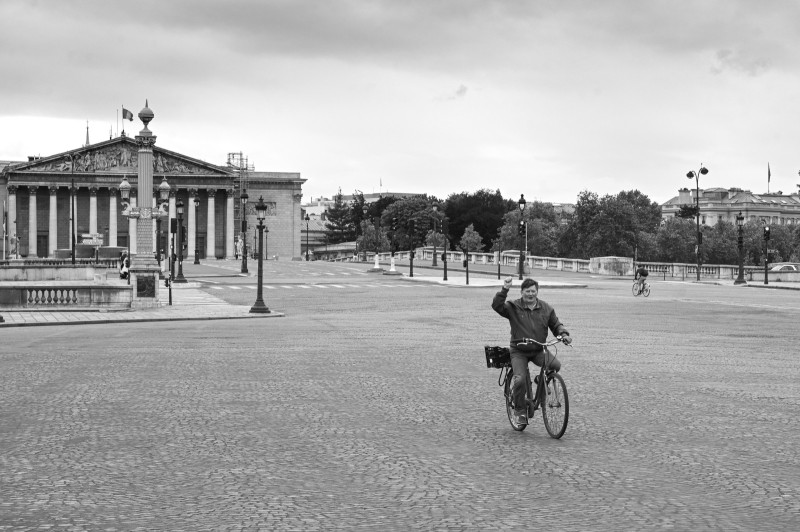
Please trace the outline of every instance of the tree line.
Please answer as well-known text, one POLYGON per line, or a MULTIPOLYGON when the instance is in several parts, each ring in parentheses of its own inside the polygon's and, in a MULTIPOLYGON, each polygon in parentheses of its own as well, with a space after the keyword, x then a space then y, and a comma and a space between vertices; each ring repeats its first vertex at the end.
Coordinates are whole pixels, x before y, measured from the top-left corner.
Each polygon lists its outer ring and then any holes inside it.
MULTIPOLYGON (((356 190, 351 201, 345 203, 340 189, 325 216, 326 240, 330 244, 356 241, 358 251, 377 251, 406 250, 423 245, 468 252, 486 252, 527 250, 529 255, 585 259, 604 256, 627 256, 645 262, 695 263, 697 238, 694 212, 688 210, 680 216, 663 219, 660 205, 636 189, 603 196, 587 190, 579 193, 573 212, 566 212, 550 203, 537 201, 526 202, 523 210, 517 200, 503 197, 499 190, 482 189, 472 193, 453 193, 444 200, 425 195, 406 197, 385 196, 372 203, 365 202, 363 192, 356 190)), ((771 262, 800 262, 800 225, 772 225, 769 246, 764 245, 762 223, 750 220, 743 225, 744 261, 746 265, 762 265, 767 251, 771 262)), ((738 229, 734 223, 721 221, 713 226, 702 226, 701 263, 706 264, 738 264, 738 229)))

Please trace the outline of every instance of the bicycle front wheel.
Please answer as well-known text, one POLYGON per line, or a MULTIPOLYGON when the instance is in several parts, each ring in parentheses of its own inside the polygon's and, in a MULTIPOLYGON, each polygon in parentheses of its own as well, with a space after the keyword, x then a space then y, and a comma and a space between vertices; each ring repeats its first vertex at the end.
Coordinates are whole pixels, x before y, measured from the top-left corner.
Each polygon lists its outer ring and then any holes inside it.
POLYGON ((515 431, 524 431, 527 425, 515 423, 515 410, 513 404, 511 390, 511 384, 513 373, 509 370, 504 387, 504 392, 507 414, 509 422, 515 431))
POLYGON ((642 292, 645 297, 648 297, 650 294, 650 288, 649 284, 646 284, 644 287, 643 292, 642 292))
POLYGON ((544 424, 549 435, 553 438, 557 439, 562 437, 567 427, 569 415, 569 409, 567 389, 562 378, 558 373, 554 373, 549 377, 547 387, 547 394, 542 403, 542 409, 544 424))
POLYGON ((634 282, 632 286, 632 293, 634 296, 638 296, 640 292, 639 290, 638 283, 634 282))

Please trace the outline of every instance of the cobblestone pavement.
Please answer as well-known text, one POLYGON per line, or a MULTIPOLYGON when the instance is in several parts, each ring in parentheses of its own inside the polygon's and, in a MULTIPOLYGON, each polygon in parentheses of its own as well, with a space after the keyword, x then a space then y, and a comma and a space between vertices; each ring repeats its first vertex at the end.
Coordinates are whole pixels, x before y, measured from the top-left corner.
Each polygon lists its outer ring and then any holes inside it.
MULTIPOLYGON (((787 290, 744 290, 724 285, 654 282, 650 298, 631 297, 628 282, 583 278, 586 288, 563 290, 556 286, 577 278, 553 275, 540 295, 553 305, 573 335, 575 348, 558 351, 570 396, 570 423, 562 440, 548 438, 538 412, 526 432, 513 432, 506 418, 497 371, 485 368, 483 345, 507 343, 507 324, 488 306, 498 284, 463 289, 431 283, 423 290, 359 287, 340 291, 320 289, 275 290, 267 304, 286 314, 282 319, 163 322, 2 329, 4 344, 0 357, 0 530, 529 530, 792 530, 800 520, 800 361, 797 357, 798 292, 787 290)), ((230 297, 252 298, 252 290, 231 290, 230 297)))

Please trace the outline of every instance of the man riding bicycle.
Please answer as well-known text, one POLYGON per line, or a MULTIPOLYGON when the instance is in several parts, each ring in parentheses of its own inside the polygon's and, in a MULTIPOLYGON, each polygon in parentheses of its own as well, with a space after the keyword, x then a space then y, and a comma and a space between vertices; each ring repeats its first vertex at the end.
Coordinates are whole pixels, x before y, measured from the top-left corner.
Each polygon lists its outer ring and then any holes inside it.
POLYGON ((561 366, 560 361, 541 346, 522 342, 523 338, 531 338, 542 343, 546 341, 549 329, 556 336, 561 336, 564 343, 568 345, 572 342, 568 332, 560 321, 551 306, 538 298, 538 282, 527 277, 521 284, 521 298, 511 301, 506 300, 513 281, 512 276, 505 279, 502 289, 493 298, 492 307, 497 313, 509 320, 511 329, 510 355, 513 374, 511 388, 515 411, 515 424, 528 425, 527 410, 525 403, 526 378, 529 360, 541 368, 546 356, 553 358, 548 358, 550 368, 557 372, 561 366))
POLYGON ((647 269, 642 265, 640 264, 638 268, 635 273, 635 278, 638 282, 638 289, 640 293, 643 290, 645 282, 649 274, 647 269))

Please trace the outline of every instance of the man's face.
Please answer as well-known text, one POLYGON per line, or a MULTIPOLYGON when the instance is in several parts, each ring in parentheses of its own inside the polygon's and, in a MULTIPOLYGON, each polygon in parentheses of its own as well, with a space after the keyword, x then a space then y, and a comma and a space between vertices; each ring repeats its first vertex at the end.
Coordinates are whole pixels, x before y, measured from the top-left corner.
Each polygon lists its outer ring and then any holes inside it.
POLYGON ((534 304, 537 300, 538 292, 538 288, 534 285, 532 285, 522 290, 522 295, 523 301, 527 304, 534 304))

